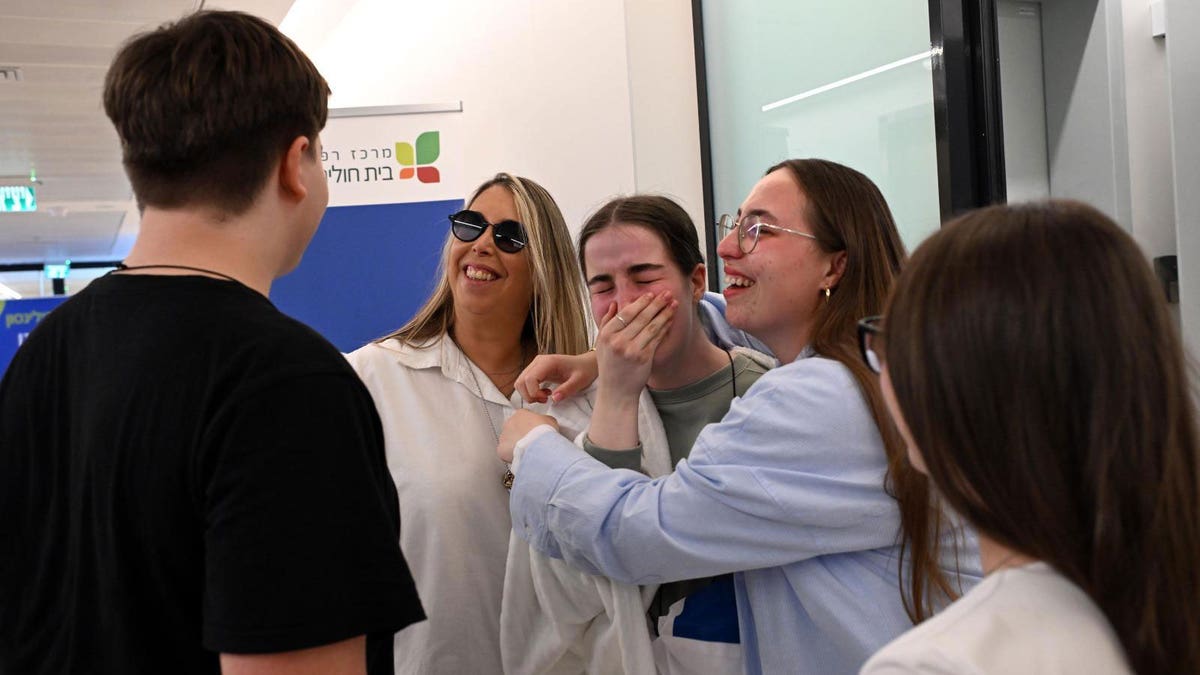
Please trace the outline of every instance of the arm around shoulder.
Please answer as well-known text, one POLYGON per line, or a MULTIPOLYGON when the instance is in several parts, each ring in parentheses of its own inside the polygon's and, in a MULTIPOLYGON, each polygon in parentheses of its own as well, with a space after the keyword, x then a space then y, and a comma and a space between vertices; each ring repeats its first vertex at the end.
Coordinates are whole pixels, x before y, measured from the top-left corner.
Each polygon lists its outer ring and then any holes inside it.
POLYGON ((631 472, 610 470, 580 454, 569 456, 544 437, 528 447, 511 501, 514 527, 525 527, 524 537, 542 551, 561 555, 573 564, 627 583, 655 583, 792 563, 825 554, 868 550, 892 545, 899 522, 896 504, 884 490, 886 460, 877 428, 851 378, 839 364, 792 364, 764 375, 748 396, 736 400, 724 420, 704 428, 690 456, 671 474, 651 481, 631 472))

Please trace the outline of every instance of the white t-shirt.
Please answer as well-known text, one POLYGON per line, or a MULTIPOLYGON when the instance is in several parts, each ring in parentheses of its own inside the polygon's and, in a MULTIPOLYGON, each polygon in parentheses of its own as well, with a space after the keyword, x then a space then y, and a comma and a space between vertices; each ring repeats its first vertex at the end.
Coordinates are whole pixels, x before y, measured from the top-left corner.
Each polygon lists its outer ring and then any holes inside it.
POLYGON ((1118 638, 1104 615, 1084 592, 1043 562, 993 572, 967 594, 940 613, 897 638, 874 655, 864 666, 859 675, 897 675, 903 673, 970 675, 1049 675, 1053 674, 1126 675, 1131 673, 1118 638))

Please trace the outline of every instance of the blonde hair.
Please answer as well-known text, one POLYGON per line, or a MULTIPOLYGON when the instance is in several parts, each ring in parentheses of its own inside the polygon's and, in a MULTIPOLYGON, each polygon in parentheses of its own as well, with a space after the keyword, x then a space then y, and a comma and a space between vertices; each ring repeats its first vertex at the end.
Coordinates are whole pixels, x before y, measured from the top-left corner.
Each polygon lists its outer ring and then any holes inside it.
MULTIPOLYGON (((499 185, 512 195, 518 216, 528 238, 527 252, 532 277, 533 297, 522 338, 534 342, 538 353, 578 354, 588 349, 588 316, 581 274, 576 266, 570 234, 560 210, 550 194, 541 186, 530 179, 505 173, 500 173, 475 189, 468 201, 469 206, 483 191, 499 185)), ((399 329, 375 341, 380 342, 395 338, 411 346, 421 347, 447 334, 453 325, 454 313, 448 261, 452 235, 448 233, 439 265, 437 285, 427 301, 411 320, 399 329)))

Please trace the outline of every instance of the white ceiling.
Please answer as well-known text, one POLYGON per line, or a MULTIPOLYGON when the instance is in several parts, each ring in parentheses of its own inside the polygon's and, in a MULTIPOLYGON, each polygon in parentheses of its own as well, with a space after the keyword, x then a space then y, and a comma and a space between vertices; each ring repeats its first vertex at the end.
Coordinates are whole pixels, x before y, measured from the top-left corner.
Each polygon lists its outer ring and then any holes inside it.
MULTIPOLYGON (((129 185, 121 166, 119 141, 101 106, 103 77, 117 49, 131 35, 179 18, 199 8, 241 9, 279 24, 293 3, 287 0, 0 0, 0 67, 19 67, 21 81, 0 83, 0 184, 16 183, 36 172, 38 212, 26 214, 0 213, 0 264, 116 260, 124 256, 137 232, 138 220, 129 185)), ((43 284, 36 273, 0 273, 0 281, 25 297, 43 295, 43 284)), ((69 277, 68 290, 78 291, 92 275, 81 270, 69 277)))

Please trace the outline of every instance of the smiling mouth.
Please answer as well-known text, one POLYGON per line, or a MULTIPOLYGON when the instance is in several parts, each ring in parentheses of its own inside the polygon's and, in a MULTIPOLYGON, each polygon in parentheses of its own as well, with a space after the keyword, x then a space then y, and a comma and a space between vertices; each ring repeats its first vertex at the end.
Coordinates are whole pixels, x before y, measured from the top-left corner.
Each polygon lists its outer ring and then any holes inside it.
POLYGON ((726 274, 724 280, 726 287, 748 288, 753 286, 757 283, 755 281, 738 275, 726 274))
POLYGON ((498 275, 487 269, 471 265, 467 265, 464 270, 465 275, 471 280, 482 281, 491 281, 497 279, 498 275))

